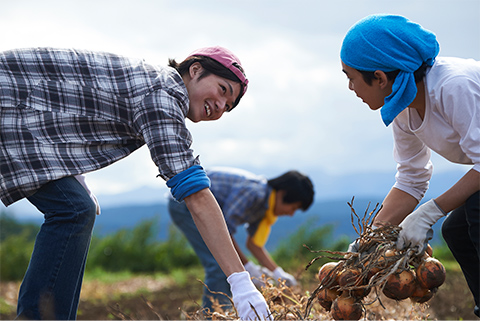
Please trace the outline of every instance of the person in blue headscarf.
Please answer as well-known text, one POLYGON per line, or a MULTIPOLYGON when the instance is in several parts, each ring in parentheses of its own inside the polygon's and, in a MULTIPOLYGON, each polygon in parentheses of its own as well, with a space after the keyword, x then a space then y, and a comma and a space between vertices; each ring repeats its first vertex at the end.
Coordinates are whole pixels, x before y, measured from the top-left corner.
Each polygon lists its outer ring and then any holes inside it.
MULTIPOLYGON (((432 227, 437 221, 446 216, 442 226, 442 234, 450 249, 461 267, 474 298, 476 306, 474 312, 479 318, 480 266, 480 199, 480 62, 474 60, 449 57, 438 57, 439 46, 434 33, 402 16, 385 14, 366 16, 351 27, 344 38, 340 53, 343 71, 349 79, 349 88, 373 110, 380 109, 383 122, 387 126, 391 125, 394 137, 394 157, 397 163, 396 182, 384 200, 383 206, 374 220, 374 227, 393 224, 402 226, 396 245, 398 249, 414 248, 417 254, 422 254, 432 236, 432 227), (471 169, 455 184, 441 195, 418 206, 428 187, 434 169, 430 157, 432 150, 453 163, 472 165, 471 169)), ((349 251, 356 251, 358 248, 355 241, 349 246, 349 251)))

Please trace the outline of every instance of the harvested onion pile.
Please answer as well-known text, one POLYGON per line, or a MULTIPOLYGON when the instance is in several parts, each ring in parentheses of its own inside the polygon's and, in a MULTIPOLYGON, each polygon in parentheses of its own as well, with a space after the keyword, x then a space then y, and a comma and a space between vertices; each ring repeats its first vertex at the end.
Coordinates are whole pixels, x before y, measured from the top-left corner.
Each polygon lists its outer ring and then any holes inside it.
POLYGON ((368 305, 380 299, 380 292, 388 298, 398 301, 408 299, 415 303, 424 303, 431 299, 433 295, 445 280, 446 272, 441 262, 432 257, 431 247, 429 245, 424 255, 420 257, 415 255, 412 249, 399 251, 395 249, 395 244, 400 228, 396 226, 388 226, 372 229, 372 225, 375 214, 375 210, 368 214, 366 212, 362 220, 355 212, 353 208, 349 203, 352 210, 352 224, 359 235, 359 252, 348 252, 314 251, 330 254, 330 256, 323 255, 312 260, 306 267, 310 267, 318 258, 326 257, 337 261, 324 264, 319 270, 318 275, 319 285, 310 296, 306 313, 313 302, 317 300, 326 311, 330 311, 332 318, 336 320, 359 320, 368 305), (358 229, 355 225, 354 220, 357 217, 358 229))

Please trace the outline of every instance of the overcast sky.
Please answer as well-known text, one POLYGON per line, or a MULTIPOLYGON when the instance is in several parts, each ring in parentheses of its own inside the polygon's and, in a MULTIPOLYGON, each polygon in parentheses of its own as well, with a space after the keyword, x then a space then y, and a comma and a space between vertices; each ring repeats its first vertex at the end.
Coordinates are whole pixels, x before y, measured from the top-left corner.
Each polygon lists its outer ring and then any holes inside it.
MULTIPOLYGON (((241 167, 273 175, 295 167, 306 172, 314 169, 333 175, 375 171, 392 171, 395 167, 392 157, 391 130, 383 125, 379 112, 370 111, 347 87, 347 79, 341 70, 339 52, 343 36, 352 24, 369 14, 378 13, 401 14, 435 32, 441 47, 440 55, 480 59, 480 0, 405 0, 399 1, 381 0, 279 1, 244 0, 238 1, 125 0, 105 1, 3 0, 0 12, 0 50, 36 46, 73 47, 81 49, 103 50, 143 58, 152 63, 166 65, 168 58, 183 59, 196 48, 218 44, 231 49, 240 58, 250 81, 248 92, 236 109, 215 122, 187 123, 194 137, 193 148, 204 166, 224 165, 241 167)), ((109 194, 127 191, 142 186, 164 186, 164 182, 156 177, 157 171, 145 147, 122 161, 87 176, 92 189, 98 194, 109 194)), ((448 171, 455 166, 434 155, 436 171, 448 171)))

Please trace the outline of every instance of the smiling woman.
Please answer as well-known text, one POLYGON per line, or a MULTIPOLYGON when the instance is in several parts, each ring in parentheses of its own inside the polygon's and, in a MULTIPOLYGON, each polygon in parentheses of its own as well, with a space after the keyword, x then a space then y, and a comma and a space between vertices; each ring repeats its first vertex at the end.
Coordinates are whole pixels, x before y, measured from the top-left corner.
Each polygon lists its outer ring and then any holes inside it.
POLYGON ((246 90, 248 83, 238 58, 224 47, 210 47, 197 50, 187 58, 186 72, 180 73, 174 68, 148 64, 141 60, 108 53, 69 49, 35 48, 12 50, 0 53, 0 134, 2 141, 0 148, 0 197, 6 206, 25 198, 44 214, 45 220, 37 236, 33 253, 20 290, 17 310, 19 318, 36 319, 75 319, 85 264, 98 205, 83 179, 82 174, 105 167, 127 156, 142 146, 147 144, 152 159, 176 199, 185 201, 205 242, 228 278, 237 310, 242 319, 254 318, 249 303, 253 305, 264 319, 270 314, 264 299, 251 281, 234 248, 218 205, 209 189, 210 182, 197 157, 193 155, 191 135, 185 124, 185 118, 197 121, 219 119, 224 112, 236 106, 246 90), (210 68, 201 62, 207 58, 215 62, 216 68, 210 68))
POLYGON ((189 91, 190 107, 187 117, 194 122, 198 122, 204 120, 216 120, 220 118, 224 112, 229 112, 238 105, 239 101, 246 92, 248 83, 243 69, 239 63, 239 59, 231 53, 226 56, 224 48, 216 47, 202 48, 192 53, 191 55, 179 65, 175 60, 170 60, 170 66, 175 68, 182 76, 188 91, 189 91))

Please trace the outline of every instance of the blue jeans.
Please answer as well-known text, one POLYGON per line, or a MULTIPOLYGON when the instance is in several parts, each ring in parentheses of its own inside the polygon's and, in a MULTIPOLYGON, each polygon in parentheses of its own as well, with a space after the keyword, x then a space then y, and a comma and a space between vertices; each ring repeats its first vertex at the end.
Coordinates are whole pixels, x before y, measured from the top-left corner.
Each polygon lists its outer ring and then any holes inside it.
POLYGON ((452 211, 447 217, 442 225, 442 234, 448 246, 461 268, 470 289, 473 295, 476 306, 474 312, 480 318, 479 304, 480 294, 480 209, 480 192, 477 192, 468 198, 464 205, 452 211))
POLYGON ((96 206, 82 185, 73 177, 67 177, 48 183, 27 199, 43 213, 45 219, 36 238, 34 248, 29 265, 20 288, 17 309, 17 319, 52 319, 69 320, 76 319, 77 310, 85 265, 96 214, 96 206))
POLYGON ((204 308, 212 309, 212 302, 210 298, 216 299, 225 308, 231 307, 231 302, 223 295, 210 293, 210 291, 221 292, 231 297, 230 286, 226 280, 226 276, 223 272, 203 240, 197 228, 189 211, 184 202, 177 202, 171 199, 168 205, 169 213, 174 223, 184 234, 198 256, 205 271, 205 278, 204 282, 210 290, 204 288, 202 300, 204 308))

